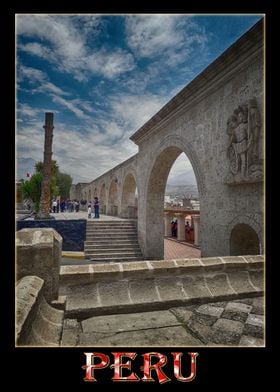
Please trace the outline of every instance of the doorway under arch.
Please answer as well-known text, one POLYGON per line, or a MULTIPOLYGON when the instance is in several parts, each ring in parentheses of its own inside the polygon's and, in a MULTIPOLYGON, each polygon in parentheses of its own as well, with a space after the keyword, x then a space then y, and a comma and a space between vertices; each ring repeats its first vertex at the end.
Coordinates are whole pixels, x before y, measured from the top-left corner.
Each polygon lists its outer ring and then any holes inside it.
MULTIPOLYGON (((164 198, 168 175, 174 163, 181 153, 186 152, 176 146, 171 146, 164 149, 156 158, 149 176, 146 191, 146 230, 149 234, 146 238, 146 244, 147 254, 149 259, 164 259, 164 198)), ((197 179, 196 172, 194 177, 197 179)), ((198 188, 200 187, 196 180, 198 188)))
POLYGON ((230 255, 234 256, 245 255, 256 255, 260 254, 260 242, 258 236, 256 232, 252 227, 247 224, 239 223, 232 229, 230 237, 230 255))

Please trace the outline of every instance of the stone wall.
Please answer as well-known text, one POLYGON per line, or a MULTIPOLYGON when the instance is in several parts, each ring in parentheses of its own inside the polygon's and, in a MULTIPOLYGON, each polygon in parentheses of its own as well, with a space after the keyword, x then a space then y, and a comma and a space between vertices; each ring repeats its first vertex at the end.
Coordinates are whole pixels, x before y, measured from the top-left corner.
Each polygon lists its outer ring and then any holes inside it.
POLYGON ((84 251, 84 242, 86 238, 86 220, 82 219, 76 220, 43 220, 17 221, 17 230, 20 230, 24 228, 52 228, 56 230, 61 236, 63 240, 62 243, 62 251, 84 251))
POLYGON ((16 233, 16 248, 17 254, 16 261, 16 278, 18 280, 27 275, 35 275, 45 280, 44 294, 48 302, 58 299, 59 285, 59 274, 61 259, 62 238, 53 228, 45 228, 43 229, 22 229, 16 233))

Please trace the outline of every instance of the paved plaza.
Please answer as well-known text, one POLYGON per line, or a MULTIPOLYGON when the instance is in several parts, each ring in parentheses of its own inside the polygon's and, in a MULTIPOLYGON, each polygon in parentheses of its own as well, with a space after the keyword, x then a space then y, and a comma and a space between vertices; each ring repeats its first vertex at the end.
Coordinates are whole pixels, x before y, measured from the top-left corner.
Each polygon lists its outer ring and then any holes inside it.
POLYGON ((79 321, 75 319, 64 319, 62 346, 122 346, 126 347, 141 346, 178 346, 182 347, 209 346, 264 346, 264 297, 259 297, 234 300, 170 308, 169 310, 163 310, 147 312, 98 316, 79 321))

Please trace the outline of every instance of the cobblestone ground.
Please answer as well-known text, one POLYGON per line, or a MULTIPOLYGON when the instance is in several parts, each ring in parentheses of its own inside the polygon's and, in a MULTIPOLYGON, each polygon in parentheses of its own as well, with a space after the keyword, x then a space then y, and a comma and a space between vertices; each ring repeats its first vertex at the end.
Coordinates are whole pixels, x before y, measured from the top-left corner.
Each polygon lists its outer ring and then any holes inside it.
POLYGON ((201 254, 200 249, 198 249, 183 242, 179 242, 171 239, 165 238, 164 241, 164 259, 167 260, 173 259, 188 258, 199 258, 201 254))
POLYGON ((251 347, 264 346, 264 297, 259 297, 236 300, 170 308, 169 310, 153 311, 136 313, 108 315, 91 317, 85 320, 65 319, 63 329, 62 346, 121 346, 125 347, 142 346, 190 347, 203 346, 237 347, 238 346, 251 347))
POLYGON ((182 307, 170 309, 177 319, 183 323, 187 331, 206 345, 224 345, 247 346, 264 346, 264 297, 258 297, 256 298, 249 298, 225 302, 210 303, 201 305, 182 307))

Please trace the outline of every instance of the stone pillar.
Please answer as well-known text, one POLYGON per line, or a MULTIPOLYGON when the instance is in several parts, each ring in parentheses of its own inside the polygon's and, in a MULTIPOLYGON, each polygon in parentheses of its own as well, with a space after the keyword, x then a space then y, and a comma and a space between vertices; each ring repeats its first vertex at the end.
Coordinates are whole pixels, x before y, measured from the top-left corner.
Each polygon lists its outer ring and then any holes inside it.
POLYGON ((50 211, 50 193, 51 171, 52 145, 53 133, 54 126, 53 125, 53 113, 45 113, 45 123, 44 127, 45 131, 44 154, 43 171, 43 177, 41 195, 40 202, 40 206, 38 216, 39 219, 50 219, 49 209, 50 211))
POLYGON ((200 219, 200 215, 192 215, 194 228, 194 245, 199 246, 200 241, 199 236, 199 231, 200 219))
POLYGON ((45 282, 44 294, 47 301, 50 302, 58 298, 59 284, 59 274, 61 261, 62 243, 62 237, 52 228, 36 228, 32 229, 22 229, 16 233, 17 261, 16 275, 18 280, 27 275, 34 275, 42 278, 45 282))
POLYGON ((163 235, 170 237, 172 235, 171 228, 171 218, 172 214, 169 212, 164 212, 164 220, 165 230, 165 234, 163 235))
POLYGON ((177 239, 180 241, 185 241, 185 214, 183 213, 175 213, 175 215, 177 219, 177 239))

